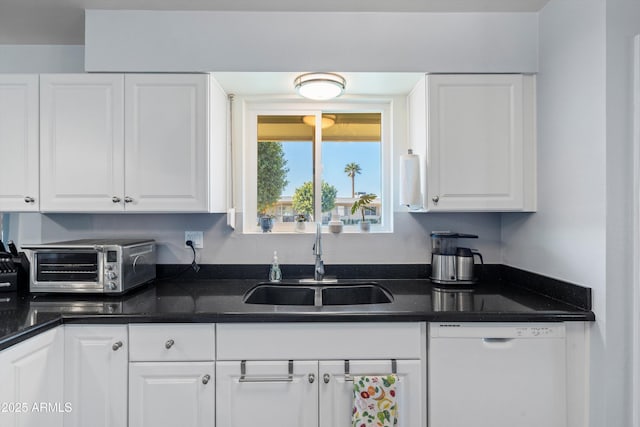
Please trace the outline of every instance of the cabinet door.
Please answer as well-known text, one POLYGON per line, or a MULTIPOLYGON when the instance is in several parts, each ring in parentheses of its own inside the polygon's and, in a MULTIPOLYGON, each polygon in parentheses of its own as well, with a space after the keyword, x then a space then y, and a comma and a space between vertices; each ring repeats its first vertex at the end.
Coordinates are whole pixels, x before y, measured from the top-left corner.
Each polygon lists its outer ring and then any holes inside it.
MULTIPOLYGON (((344 361, 320 361, 319 365, 320 409, 320 427, 352 427, 353 398, 353 381, 346 381, 344 361)), ((426 377, 419 360, 397 360, 397 374, 399 378, 396 391, 398 410, 398 427, 426 427, 426 377)), ((391 361, 370 361, 350 360, 349 365, 350 373, 356 375, 383 375, 391 373, 391 361)))
POLYGON ((288 380, 288 361, 246 361, 246 382, 241 381, 241 361, 216 362, 217 427, 312 427, 318 425, 318 393, 317 376, 318 366, 316 361, 294 361, 292 378, 288 380))
POLYGON ((41 116, 40 140, 41 146, 41 211, 89 211, 100 212, 121 211, 123 207, 124 172, 123 99, 123 75, 78 74, 40 75, 41 116))
POLYGON ((129 427, 210 427, 214 425, 215 417, 215 388, 214 377, 215 367, 214 362, 142 362, 130 364, 129 401, 129 427))
POLYGON ((427 160, 427 206, 428 210, 457 211, 488 211, 531 210, 535 201, 535 184, 531 177, 535 171, 534 132, 532 124, 534 113, 532 76, 519 75, 429 75, 427 79, 427 139, 428 143, 427 160))
POLYGON ((101 326, 69 325, 65 331, 65 367, 64 400, 73 404, 73 411, 65 414, 64 427, 81 427, 90 425, 96 427, 127 427, 127 371, 128 365, 127 354, 128 350, 126 325, 101 326))
POLYGON ((0 388, 0 404, 4 405, 0 414, 0 425, 4 426, 27 427, 61 427, 63 423, 63 411, 68 410, 74 410, 73 406, 67 408, 63 399, 63 374, 64 330, 59 327, 41 334, 0 352, 0 377, 2 381, 0 388))
POLYGON ((207 151, 207 124, 208 74, 186 74, 182 75, 160 74, 127 74, 125 80, 126 198, 127 211, 208 212, 207 151))
POLYGON ((0 170, 0 211, 8 212, 13 211, 39 211, 39 206, 39 137, 38 133, 39 119, 38 104, 39 106, 38 75, 0 75, 0 151, 3 161, 0 170))

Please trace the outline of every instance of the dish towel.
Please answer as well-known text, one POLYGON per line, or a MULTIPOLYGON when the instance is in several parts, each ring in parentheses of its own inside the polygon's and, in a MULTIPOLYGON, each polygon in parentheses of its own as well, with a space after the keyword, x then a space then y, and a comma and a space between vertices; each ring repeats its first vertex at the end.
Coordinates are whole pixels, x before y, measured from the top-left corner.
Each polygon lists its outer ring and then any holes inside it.
POLYGON ((352 419, 352 427, 396 427, 398 420, 398 411, 396 385, 398 381, 398 377, 394 374, 381 376, 353 376, 354 382, 354 401, 352 419))

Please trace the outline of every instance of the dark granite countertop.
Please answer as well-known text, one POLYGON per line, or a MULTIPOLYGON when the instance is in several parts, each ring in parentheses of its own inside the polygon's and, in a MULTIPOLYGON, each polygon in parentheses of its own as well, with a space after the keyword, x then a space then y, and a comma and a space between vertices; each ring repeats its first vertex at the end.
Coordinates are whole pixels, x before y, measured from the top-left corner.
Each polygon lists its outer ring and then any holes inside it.
POLYGON ((162 322, 395 322, 407 321, 502 322, 592 321, 596 318, 591 310, 590 289, 568 284, 559 291, 563 285, 550 286, 548 281, 553 279, 534 281, 535 286, 529 286, 530 276, 522 276, 519 270, 511 269, 499 278, 494 277, 471 287, 446 287, 437 285, 424 278, 365 280, 378 283, 393 295, 393 302, 384 304, 317 306, 254 305, 243 303, 243 295, 260 281, 255 279, 207 279, 159 280, 121 296, 98 296, 9 293, 0 294, 0 350, 29 337, 61 324, 78 323, 110 324, 117 323, 162 322))

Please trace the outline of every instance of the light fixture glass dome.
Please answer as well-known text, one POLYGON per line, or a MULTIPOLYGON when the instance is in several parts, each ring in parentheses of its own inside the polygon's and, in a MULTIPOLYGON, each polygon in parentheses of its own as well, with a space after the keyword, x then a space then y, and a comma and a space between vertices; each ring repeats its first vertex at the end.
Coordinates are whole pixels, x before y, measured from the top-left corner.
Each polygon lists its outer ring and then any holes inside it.
POLYGON ((342 95, 346 86, 346 80, 340 75, 333 73, 307 73, 299 76, 294 80, 294 86, 299 95, 312 100, 328 100, 342 95))

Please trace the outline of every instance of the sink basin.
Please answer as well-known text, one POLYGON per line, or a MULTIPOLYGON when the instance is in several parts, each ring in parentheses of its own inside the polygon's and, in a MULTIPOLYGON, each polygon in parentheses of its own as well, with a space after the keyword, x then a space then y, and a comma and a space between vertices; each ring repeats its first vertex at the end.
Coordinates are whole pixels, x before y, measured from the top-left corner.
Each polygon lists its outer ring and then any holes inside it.
POLYGON ((333 286, 322 288, 322 305, 344 305, 367 304, 373 304, 390 303, 392 298, 388 291, 376 284, 364 284, 341 286, 333 286))
POLYGON ((282 305, 350 305, 373 304, 390 303, 393 299, 390 293, 376 283, 363 283, 323 286, 303 286, 296 284, 284 284, 260 283, 246 293, 243 302, 249 304, 282 305))
POLYGON ((249 291, 244 298, 244 302, 250 304, 290 305, 315 305, 315 289, 310 287, 303 287, 267 284, 260 284, 249 291))

